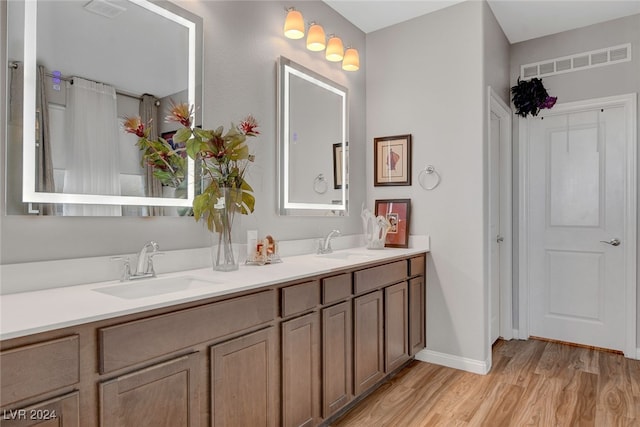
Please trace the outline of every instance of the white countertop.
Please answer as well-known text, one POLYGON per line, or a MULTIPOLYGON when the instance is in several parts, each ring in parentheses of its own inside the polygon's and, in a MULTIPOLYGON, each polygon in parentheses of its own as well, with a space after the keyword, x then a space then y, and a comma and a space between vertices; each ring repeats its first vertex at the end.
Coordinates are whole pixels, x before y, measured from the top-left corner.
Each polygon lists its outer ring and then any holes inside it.
POLYGON ((319 275, 324 275, 350 267, 429 252, 428 239, 426 245, 407 249, 386 248, 382 250, 368 250, 364 248, 354 248, 336 251, 328 256, 311 254, 285 257, 282 263, 262 266, 241 265, 239 270, 231 272, 219 272, 206 268, 162 274, 158 278, 188 278, 201 282, 199 287, 140 298, 130 299, 109 295, 95 290, 116 286, 133 286, 158 279, 144 279, 129 282, 109 281, 4 295, 0 296, 0 341, 61 328, 174 305, 258 288, 319 275))

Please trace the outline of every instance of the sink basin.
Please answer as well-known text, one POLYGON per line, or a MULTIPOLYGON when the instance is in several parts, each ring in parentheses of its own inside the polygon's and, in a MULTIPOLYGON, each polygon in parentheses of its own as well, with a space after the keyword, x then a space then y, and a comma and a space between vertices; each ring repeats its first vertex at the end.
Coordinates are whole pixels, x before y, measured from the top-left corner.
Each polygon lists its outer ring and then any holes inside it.
POLYGON ((374 257, 374 254, 370 254, 355 252, 351 252, 347 251, 345 252, 336 252, 328 254, 318 255, 322 258, 333 259, 349 261, 366 260, 374 257))
POLYGON ((148 297, 183 291, 207 287, 217 284, 216 282, 203 280, 197 278, 186 276, 175 277, 143 279, 136 281, 127 282, 116 285, 100 288, 93 289, 94 291, 113 296, 125 299, 135 299, 148 297))

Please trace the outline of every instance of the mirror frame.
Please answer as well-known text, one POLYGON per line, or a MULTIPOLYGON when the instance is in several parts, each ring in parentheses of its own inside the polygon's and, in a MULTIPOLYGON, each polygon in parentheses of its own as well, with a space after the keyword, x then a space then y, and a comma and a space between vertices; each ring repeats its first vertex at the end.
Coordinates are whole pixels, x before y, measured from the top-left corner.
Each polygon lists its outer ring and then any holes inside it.
POLYGON ((342 128, 341 132, 342 156, 342 176, 347 178, 348 144, 348 89, 317 73, 308 69, 303 66, 292 61, 282 55, 278 60, 278 106, 277 110, 278 118, 278 174, 278 207, 280 215, 329 216, 346 216, 348 212, 348 179, 341 187, 341 204, 294 202, 289 199, 289 181, 290 177, 289 164, 289 142, 290 138, 289 131, 289 76, 294 75, 322 88, 334 93, 342 98, 342 128))
MULTIPOLYGON (((36 55, 37 23, 37 1, 25 1, 24 66, 23 119, 23 176, 22 195, 24 203, 87 204, 102 205, 191 207, 195 196, 194 160, 188 158, 187 185, 187 199, 174 199, 158 197, 119 196, 105 195, 50 193, 36 191, 35 151, 36 145, 33 128, 36 118, 36 78, 37 62, 36 55)), ((189 33, 188 91, 188 104, 199 105, 203 94, 196 94, 196 85, 202 81, 202 64, 203 44, 202 19, 169 2, 154 2, 146 0, 130 0, 128 1, 186 27, 189 33)))

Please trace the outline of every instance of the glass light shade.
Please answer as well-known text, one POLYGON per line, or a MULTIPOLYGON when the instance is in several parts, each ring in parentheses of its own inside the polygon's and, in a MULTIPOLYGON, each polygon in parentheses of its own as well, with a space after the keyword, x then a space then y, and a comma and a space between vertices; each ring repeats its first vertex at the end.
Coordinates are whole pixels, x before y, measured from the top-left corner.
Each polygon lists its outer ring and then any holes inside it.
POLYGON ((345 52, 343 61, 342 66, 343 70, 350 71, 357 71, 359 68, 359 55, 358 51, 354 48, 348 48, 345 52))
POLYGON ((325 40, 325 33, 323 28, 321 25, 313 23, 310 27, 308 32, 307 41, 307 49, 314 51, 320 51, 324 50, 326 45, 325 40))
POLYGON ((284 34, 287 38, 294 39, 299 39, 304 37, 304 23, 303 18, 301 12, 291 9, 288 13, 285 21, 284 28, 284 34))
POLYGON ((339 37, 334 36, 330 37, 327 45, 326 54, 326 59, 333 62, 337 62, 342 60, 344 55, 344 50, 343 46, 342 41, 339 37))

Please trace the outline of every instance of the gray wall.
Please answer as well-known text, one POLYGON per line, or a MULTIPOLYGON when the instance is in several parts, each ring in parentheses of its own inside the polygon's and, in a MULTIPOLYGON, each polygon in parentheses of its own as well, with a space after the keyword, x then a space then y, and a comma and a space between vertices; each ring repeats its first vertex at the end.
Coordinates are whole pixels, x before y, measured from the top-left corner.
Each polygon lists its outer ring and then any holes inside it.
MULTIPOLYGON (((515 86, 520 70, 520 65, 631 42, 632 46, 632 61, 614 65, 557 75, 543 78, 544 85, 552 96, 557 96, 560 103, 617 95, 640 92, 640 14, 632 16, 515 44, 511 48, 511 84, 515 86)), ((514 120, 514 150, 513 155, 514 177, 514 230, 518 231, 518 188, 517 184, 519 151, 518 150, 518 120, 514 120)), ((518 283, 514 280, 514 302, 518 297, 518 283)), ((638 275, 638 307, 640 307, 640 269, 638 275)), ((517 239, 514 243, 514 260, 518 260, 517 239)), ((637 333, 640 344, 640 317, 639 315, 637 333)), ((517 264, 514 263, 514 277, 518 277, 517 264)), ((517 323, 518 311, 513 313, 517 323)), ((637 121, 640 126, 640 113, 637 121)), ((515 303, 514 310, 519 309, 515 303)))
MULTIPOLYGON (((360 51, 362 65, 366 62, 364 34, 322 2, 205 1, 199 2, 182 0, 175 3, 204 18, 204 103, 202 107, 205 127, 229 126, 251 112, 259 121, 261 135, 251 140, 257 159, 247 177, 257 194, 256 210, 253 215, 241 217, 241 229, 258 229, 261 235, 270 234, 279 239, 309 238, 322 235, 334 228, 340 228, 345 235, 361 233, 359 211, 365 195, 365 66, 356 72, 344 72, 338 63, 328 63, 321 54, 306 50, 303 40, 288 40, 282 34, 286 6, 296 5, 307 19, 321 22, 328 33, 334 32, 360 51), (351 152, 350 199, 352 214, 346 218, 279 217, 276 212, 276 60, 281 54, 349 88, 350 94, 350 130, 349 143, 351 152)), ((204 247, 210 244, 210 232, 191 218, 76 218, 56 217, 2 216, 0 226, 0 264, 83 257, 136 252, 147 240, 156 239, 164 250, 204 247)), ((4 165, 5 106, 2 102, 2 151, 4 165)), ((2 62, 6 63, 6 32, 2 25, 2 62)), ((3 23, 6 3, 0 2, 3 23)), ((3 80, 1 88, 5 100, 6 84, 3 80)), ((0 184, 4 193, 4 172, 0 184)), ((3 193, 1 209, 5 211, 3 193)))
POLYGON ((486 322, 485 233, 485 140, 486 84, 494 84, 502 95, 507 87, 508 50, 504 38, 485 2, 465 2, 367 35, 367 200, 408 197, 412 200, 411 234, 430 234, 433 251, 428 258, 427 275, 427 349, 484 363, 489 356, 486 322), (409 187, 373 187, 373 138, 406 133, 411 133, 413 138, 413 185, 409 187), (442 176, 441 184, 434 191, 426 191, 418 183, 419 171, 431 163, 442 176), (483 55, 488 55, 490 64, 484 62, 483 55))

